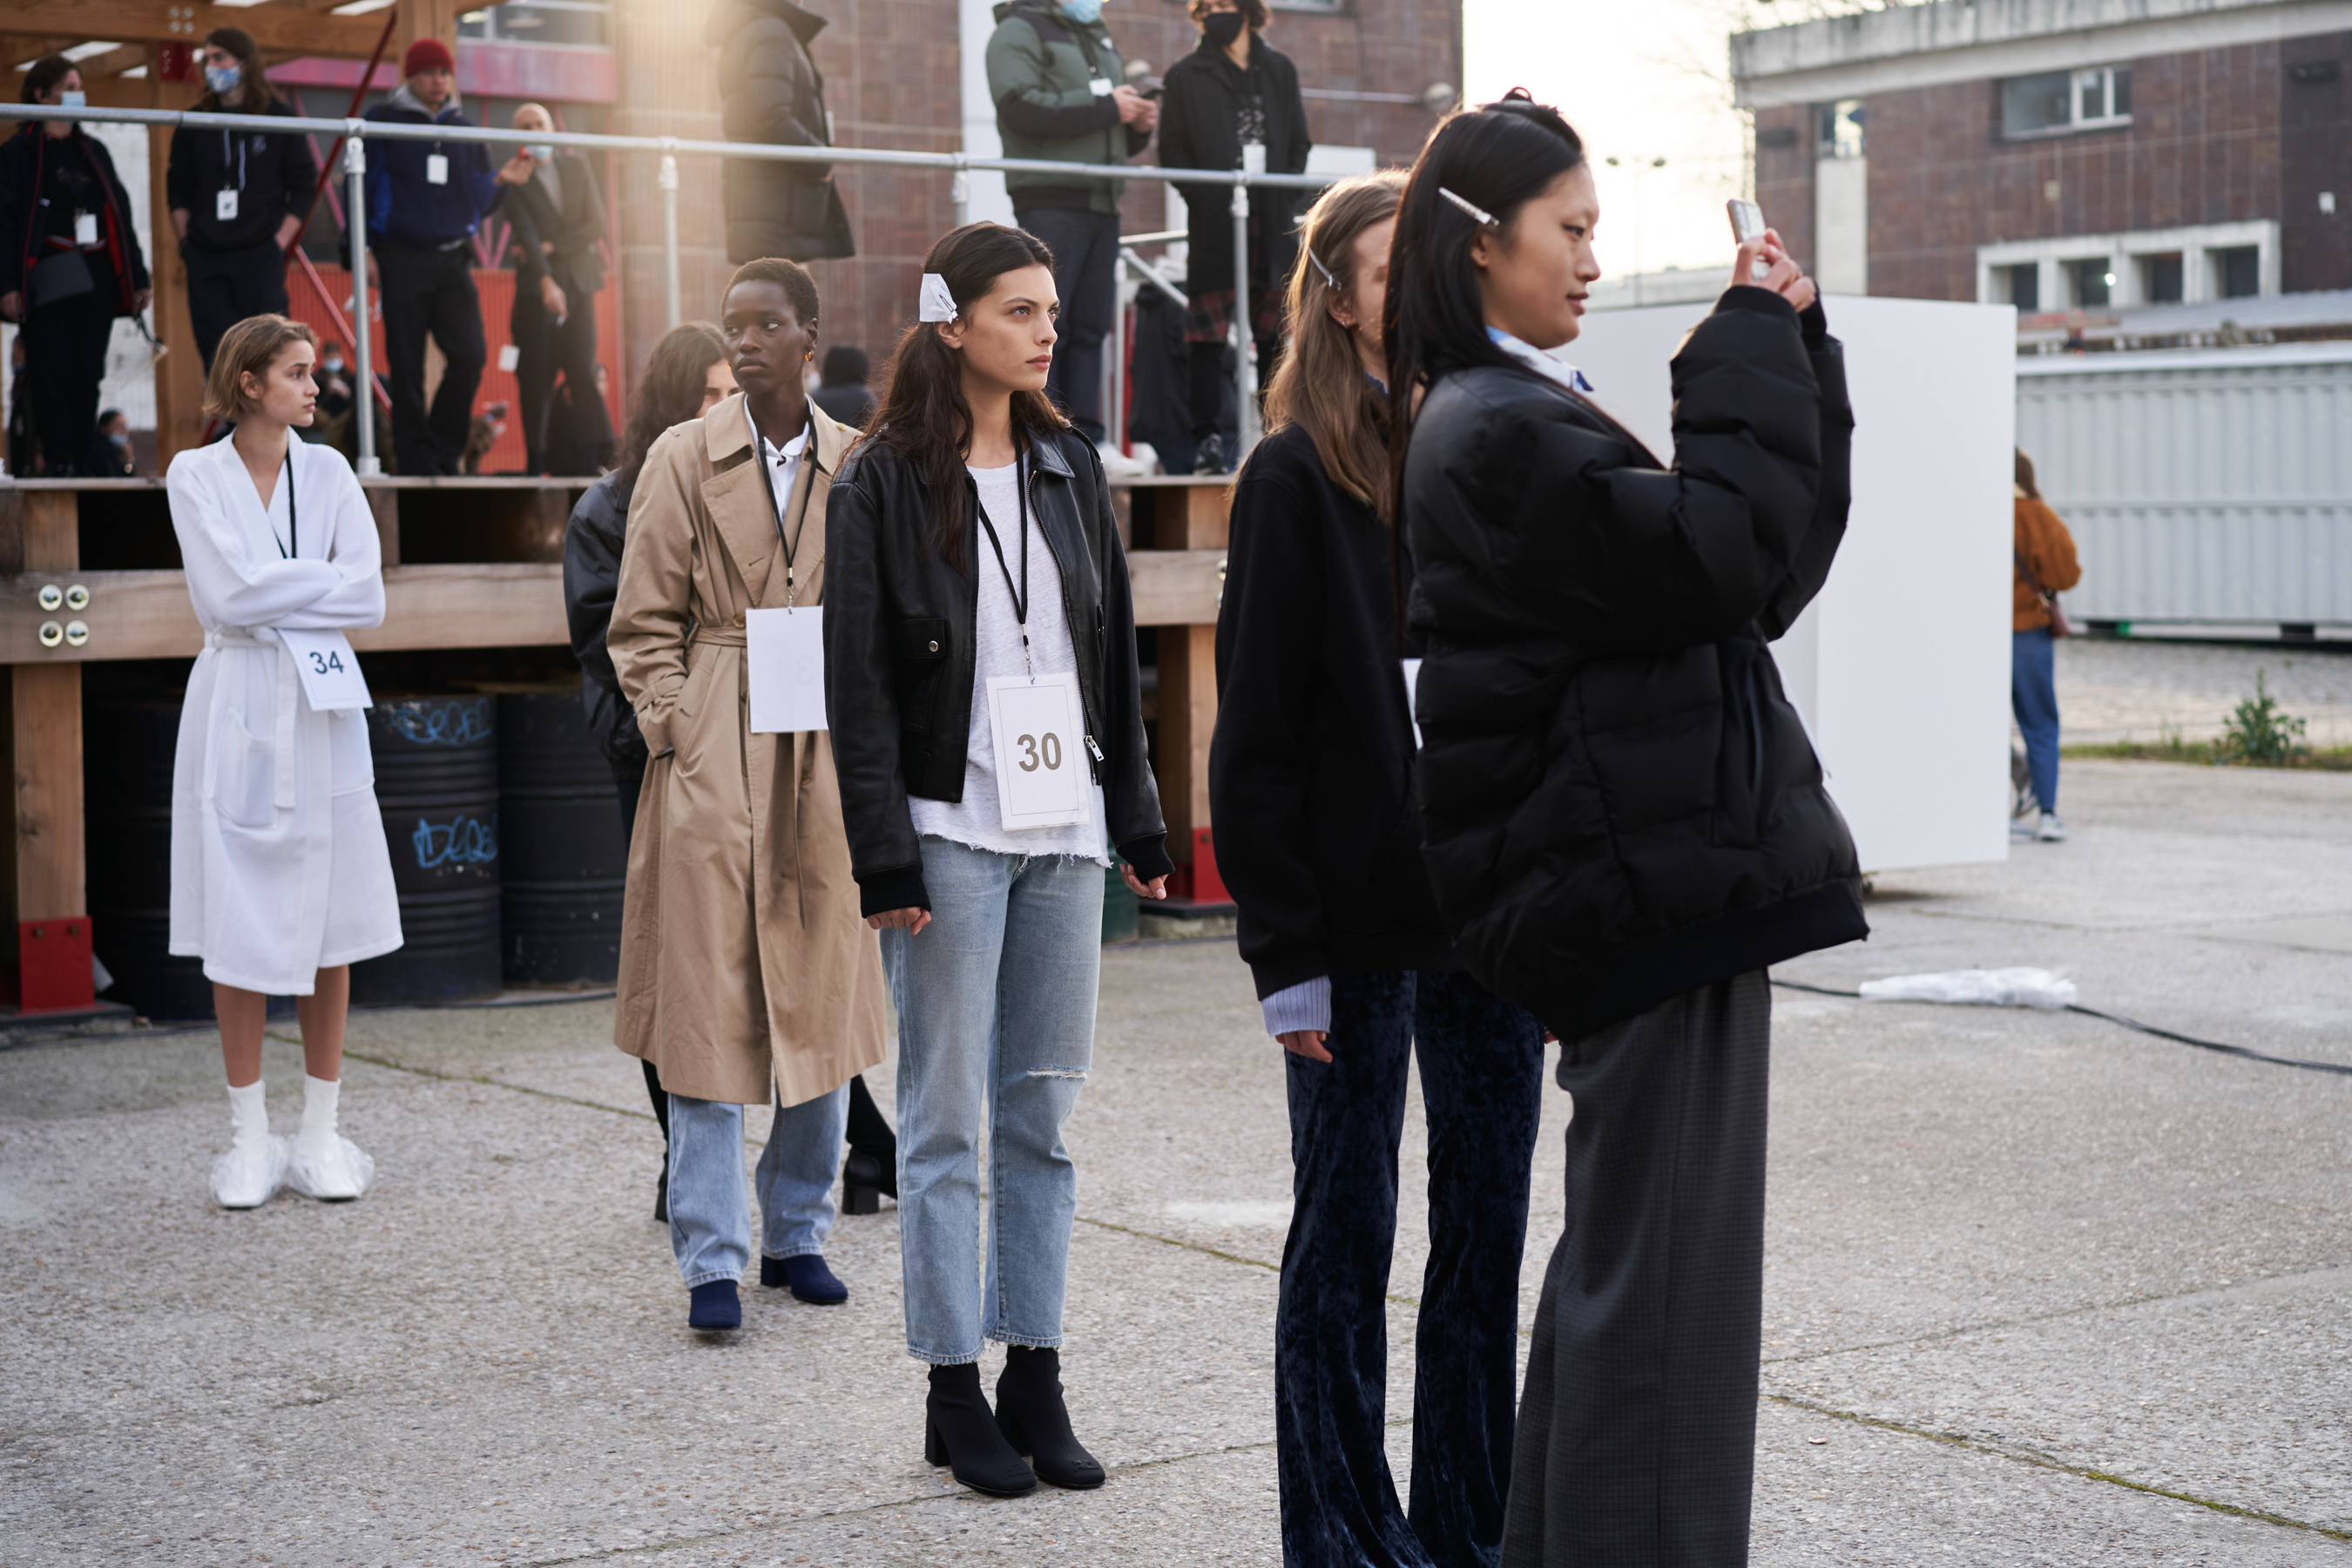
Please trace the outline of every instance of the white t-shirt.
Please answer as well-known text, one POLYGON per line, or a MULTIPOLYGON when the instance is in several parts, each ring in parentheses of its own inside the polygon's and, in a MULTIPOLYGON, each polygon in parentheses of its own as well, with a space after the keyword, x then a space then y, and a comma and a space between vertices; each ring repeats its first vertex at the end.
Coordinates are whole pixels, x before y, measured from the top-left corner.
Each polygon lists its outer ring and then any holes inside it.
POLYGON ((1003 548, 1003 570, 984 529, 974 543, 978 580, 975 621, 975 661, 966 777, 961 803, 909 797, 910 815, 917 832, 1007 855, 1075 855, 1109 865, 1106 809, 1099 784, 1085 794, 1087 821, 1056 827, 1008 830, 1003 826, 986 686, 992 677, 1021 675, 1033 666, 1040 674, 1077 670, 1076 658, 1063 597, 1060 566, 1031 510, 1027 526, 1029 659, 1024 662, 1022 630, 1006 575, 1017 585, 1022 577, 1020 467, 1016 464, 992 469, 971 468, 983 510, 1003 548))

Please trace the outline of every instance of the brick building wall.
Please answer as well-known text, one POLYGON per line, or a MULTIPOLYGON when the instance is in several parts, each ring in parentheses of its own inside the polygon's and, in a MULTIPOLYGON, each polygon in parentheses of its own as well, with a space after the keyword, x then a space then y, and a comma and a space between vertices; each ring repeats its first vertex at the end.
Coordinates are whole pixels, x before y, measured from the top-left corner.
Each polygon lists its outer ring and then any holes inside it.
MULTIPOLYGON (((812 46, 842 145, 951 153, 959 148, 961 115, 958 7, 954 0, 807 0, 831 22, 812 46)), ((912 317, 922 257, 953 221, 950 179, 945 173, 842 167, 835 172, 859 248, 855 258, 813 265, 824 302, 824 342, 862 345, 879 362, 912 317)), ((1265 40, 1293 58, 1307 89, 1416 93, 1433 82, 1462 80, 1460 0, 1360 0, 1345 13, 1276 12, 1265 40)), ((701 41, 711 0, 616 0, 614 17, 620 97, 610 121, 618 134, 720 137, 714 52, 701 41)), ((661 208, 655 158, 624 159, 619 207, 628 379, 665 329, 661 208)), ((679 201, 683 307, 688 317, 713 317, 728 274, 717 161, 682 159, 679 201)), ((1419 106, 1308 100, 1308 122, 1317 142, 1374 146, 1382 163, 1409 163, 1435 123, 1419 106)), ((1155 75, 1197 45, 1197 33, 1174 0, 1113 0, 1105 16, 1123 55, 1149 62, 1155 75)), ((1125 210, 1129 233, 1160 226, 1165 209, 1157 184, 1130 184, 1125 210)))

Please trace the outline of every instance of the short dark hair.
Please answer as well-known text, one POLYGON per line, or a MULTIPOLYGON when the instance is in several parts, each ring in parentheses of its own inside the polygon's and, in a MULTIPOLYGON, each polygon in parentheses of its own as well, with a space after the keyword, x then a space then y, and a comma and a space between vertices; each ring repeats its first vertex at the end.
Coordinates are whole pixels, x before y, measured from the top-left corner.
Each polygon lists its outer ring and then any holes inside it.
POLYGON ((855 384, 866 383, 870 373, 870 361, 865 351, 853 345, 838 344, 828 349, 821 363, 822 382, 830 384, 855 384))
POLYGON ((78 68, 77 64, 61 52, 54 51, 40 58, 27 69, 20 89, 20 101, 28 104, 41 102, 43 95, 78 68))
POLYGON ((116 408, 108 408, 100 413, 97 419, 97 426, 101 430, 113 420, 123 416, 122 410, 116 408))
POLYGON ((819 320, 820 300, 814 280, 805 268, 794 261, 779 258, 761 258, 743 263, 730 278, 726 292, 743 283, 756 281, 774 283, 784 289, 802 326, 814 326, 819 320))
MULTIPOLYGON (((1270 15, 1265 0, 1236 0, 1236 8, 1244 18, 1245 26, 1253 31, 1263 31, 1270 23, 1270 15)), ((1187 10, 1197 20, 1202 13, 1202 0, 1192 0, 1187 10)))

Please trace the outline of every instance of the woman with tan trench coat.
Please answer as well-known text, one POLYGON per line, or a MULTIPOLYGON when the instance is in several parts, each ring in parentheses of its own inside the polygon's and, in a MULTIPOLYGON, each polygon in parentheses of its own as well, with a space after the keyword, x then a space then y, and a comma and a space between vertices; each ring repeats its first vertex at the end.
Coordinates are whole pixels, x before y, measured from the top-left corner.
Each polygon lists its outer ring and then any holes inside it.
POLYGON ((629 863, 615 1043, 655 1066, 670 1095, 669 1223, 695 1329, 739 1327, 738 1282, 749 1260, 750 1226, 741 1176, 741 1107, 777 1098, 780 1106, 757 1175, 762 1211, 761 1281, 817 1303, 846 1299, 821 1254, 833 1218, 832 1172, 843 1144, 847 1080, 884 1057, 885 993, 877 935, 861 918, 827 733, 758 734, 751 731, 746 611, 823 602, 826 495, 854 434, 806 402, 802 375, 816 340, 817 296, 806 272, 787 260, 748 262, 730 285, 720 328, 741 394, 663 435, 650 451, 634 497, 608 643, 622 692, 634 710, 651 754, 629 863))

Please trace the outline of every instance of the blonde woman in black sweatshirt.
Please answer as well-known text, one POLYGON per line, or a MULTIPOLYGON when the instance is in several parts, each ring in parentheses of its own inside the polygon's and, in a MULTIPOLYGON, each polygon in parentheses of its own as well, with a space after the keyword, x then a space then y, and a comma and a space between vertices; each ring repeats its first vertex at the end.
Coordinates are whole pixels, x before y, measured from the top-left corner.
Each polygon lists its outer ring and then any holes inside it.
POLYGON ((1221 705, 1209 775, 1221 872, 1240 907, 1241 952, 1252 965, 1268 1031, 1285 1046, 1295 1179, 1276 1327, 1278 1456, 1285 1563, 1293 1568, 1491 1564, 1500 1542, 1514 1420, 1518 1285, 1543 1066, 1542 1026, 1461 972, 1422 867, 1420 815, 1412 789, 1414 736, 1396 609, 1409 572, 1384 516, 1387 424, 1380 316, 1402 177, 1390 174, 1336 185, 1310 211, 1287 299, 1295 344, 1269 391, 1267 436, 1241 472, 1233 504, 1227 584, 1216 637, 1221 705), (1418 1322, 1411 1515, 1399 1505, 1383 1449, 1386 1344, 1377 1331, 1391 1270, 1406 1077, 1418 1054, 1429 1133, 1431 1245, 1418 1322))

